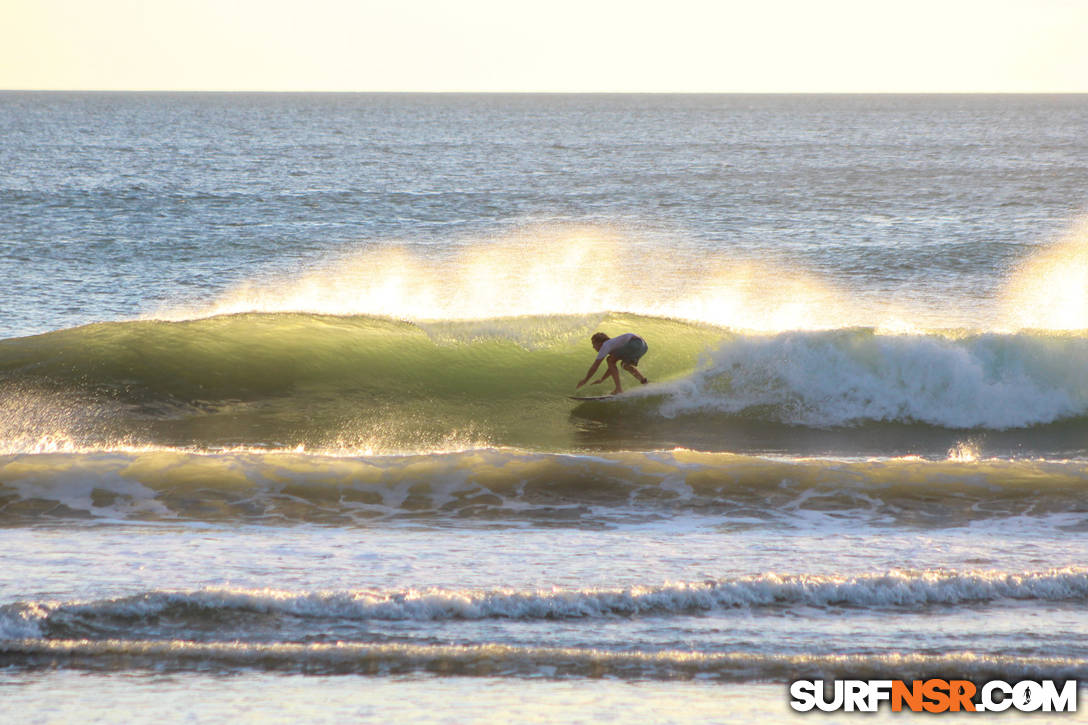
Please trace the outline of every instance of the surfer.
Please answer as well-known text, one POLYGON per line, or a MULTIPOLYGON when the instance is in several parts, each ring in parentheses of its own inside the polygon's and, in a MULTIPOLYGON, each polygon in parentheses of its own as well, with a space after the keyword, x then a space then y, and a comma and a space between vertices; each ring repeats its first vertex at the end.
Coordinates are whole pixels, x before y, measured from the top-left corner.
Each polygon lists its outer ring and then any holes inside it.
POLYGON ((612 338, 601 332, 597 332, 591 337, 591 342, 598 355, 584 378, 578 382, 576 387, 580 388, 594 375, 603 359, 607 359, 607 371, 591 384, 598 384, 610 377, 616 382, 612 395, 620 394, 622 390, 617 362, 622 360, 622 367, 644 385, 649 381, 636 368, 639 361, 647 352, 649 346, 642 338, 632 333, 628 333, 612 338))

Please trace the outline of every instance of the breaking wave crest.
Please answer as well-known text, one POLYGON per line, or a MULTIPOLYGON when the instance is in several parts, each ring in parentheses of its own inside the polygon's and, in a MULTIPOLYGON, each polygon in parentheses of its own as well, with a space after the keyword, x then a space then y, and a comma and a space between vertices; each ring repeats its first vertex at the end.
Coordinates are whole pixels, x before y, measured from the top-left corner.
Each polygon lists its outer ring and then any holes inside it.
POLYGON ((766 336, 740 336, 727 340, 707 357, 704 366, 676 386, 662 409, 668 416, 710 411, 766 417, 787 424, 805 426, 854 426, 871 422, 919 423, 953 429, 996 429, 1023 428, 1083 417, 1088 409, 1088 337, 1058 334, 884 335, 868 330, 842 330, 826 332, 795 332, 766 336))
POLYGON ((376 590, 303 592, 214 588, 187 592, 154 591, 142 595, 90 602, 31 602, 0 607, 0 621, 6 638, 69 635, 89 627, 99 631, 139 629, 141 623, 159 625, 165 620, 184 620, 194 627, 202 620, 220 621, 226 613, 340 620, 429 621, 490 619, 551 620, 555 619, 645 616, 669 616, 740 609, 846 608, 919 610, 934 606, 971 606, 1005 601, 1088 602, 1088 570, 1068 568, 1038 572, 949 571, 892 571, 885 574, 847 576, 766 574, 730 579, 617 589, 551 590, 464 590, 434 589, 390 591, 376 590))
POLYGON ((413 631, 395 623, 510 620, 528 623, 570 619, 607 621, 614 618, 706 616, 777 616, 792 611, 811 617, 816 609, 838 617, 886 612, 924 613, 934 606, 946 609, 1038 604, 1079 606, 1088 600, 1088 571, 1067 569, 1012 573, 996 571, 898 571, 867 575, 762 575, 728 579, 616 589, 480 590, 362 590, 301 592, 218 588, 189 591, 159 591, 108 600, 60 602, 17 602, 0 608, 0 663, 20 667, 67 667, 110 670, 116 668, 262 670, 316 673, 388 674, 419 671, 458 675, 578 677, 619 676, 645 678, 699 677, 734 681, 795 679, 804 675, 924 677, 1084 676, 1088 666, 1082 658, 956 653, 941 655, 910 653, 803 654, 525 646, 491 642, 484 644, 441 644, 416 640, 413 631), (332 642, 327 634, 314 641, 314 632, 338 632, 332 642), (394 632, 412 641, 388 641, 394 632))

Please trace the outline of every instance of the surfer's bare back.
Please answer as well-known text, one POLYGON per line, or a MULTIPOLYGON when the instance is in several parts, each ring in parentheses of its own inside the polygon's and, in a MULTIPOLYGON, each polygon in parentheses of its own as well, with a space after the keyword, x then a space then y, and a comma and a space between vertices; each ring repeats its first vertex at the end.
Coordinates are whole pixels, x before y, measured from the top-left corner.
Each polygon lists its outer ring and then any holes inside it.
POLYGON ((576 387, 580 388, 594 375, 603 360, 607 359, 607 371, 591 384, 598 384, 610 377, 615 381, 615 388, 612 392, 613 395, 621 393, 622 389, 617 363, 622 361, 622 367, 644 385, 649 381, 635 367, 648 350, 648 345, 642 338, 632 333, 628 333, 612 338, 601 332, 597 332, 591 337, 591 342, 598 355, 584 378, 578 382, 576 387))

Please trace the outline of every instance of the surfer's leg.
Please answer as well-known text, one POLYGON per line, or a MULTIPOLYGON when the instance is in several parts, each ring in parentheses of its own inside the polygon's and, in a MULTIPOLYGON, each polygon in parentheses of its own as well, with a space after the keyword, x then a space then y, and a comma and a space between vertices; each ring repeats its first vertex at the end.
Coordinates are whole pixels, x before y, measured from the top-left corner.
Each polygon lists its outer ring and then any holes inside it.
POLYGON ((649 381, 640 373, 634 363, 625 361, 622 366, 624 369, 637 379, 638 379, 640 383, 645 385, 649 381))
POLYGON ((615 383, 615 388, 612 392, 613 396, 622 392, 622 387, 619 374, 619 370, 616 364, 616 358, 610 355, 607 360, 608 364, 608 368, 604 377, 611 377, 615 383))

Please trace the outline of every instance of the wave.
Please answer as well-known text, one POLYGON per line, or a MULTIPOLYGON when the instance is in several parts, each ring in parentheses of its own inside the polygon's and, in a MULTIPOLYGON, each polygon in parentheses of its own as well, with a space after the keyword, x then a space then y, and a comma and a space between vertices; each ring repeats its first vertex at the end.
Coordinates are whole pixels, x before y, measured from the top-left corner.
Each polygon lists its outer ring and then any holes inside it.
POLYGON ((946 460, 899 459, 879 460, 780 459, 680 450, 585 455, 555 454, 505 449, 473 449, 426 455, 344 455, 243 451, 196 452, 165 449, 128 450, 0 455, 0 523, 15 525, 71 520, 248 522, 271 524, 314 523, 356 526, 387 519, 449 519, 579 526, 617 525, 683 515, 714 518, 717 525, 826 527, 857 526, 959 527, 1006 520, 1079 532, 1088 526, 1088 514, 1083 505, 1088 476, 1084 461, 974 460, 963 451, 946 460))
POLYGON ((294 673, 388 675, 425 672, 447 676, 658 679, 708 679, 726 682, 789 681, 800 679, 966 679, 971 681, 1041 679, 1082 679, 1088 676, 1088 660, 1069 657, 1025 657, 958 652, 939 655, 906 653, 841 655, 724 653, 712 654, 686 651, 624 652, 583 648, 521 647, 494 644, 462 646, 346 643, 312 644, 110 640, 102 641, 72 640, 56 641, 26 640, 0 642, 0 663, 19 668, 74 668, 98 671, 117 671, 141 668, 159 671, 217 671, 226 673, 252 670, 294 673))
POLYGON ((855 329, 824 332, 792 332, 766 336, 739 336, 725 341, 708 356, 701 369, 676 386, 662 411, 671 416, 700 411, 753 412, 779 422, 803 426, 849 426, 872 422, 920 423, 954 429, 997 429, 1023 428, 1084 417, 1088 409, 1088 336, 1049 333, 926 335, 890 335, 855 329))
MULTIPOLYGON (((416 323, 371 317, 340 317, 304 314, 241 314, 178 322, 148 321, 99 324, 0 342, 0 447, 9 452, 32 450, 43 440, 66 439, 81 447, 146 444, 179 446, 350 447, 391 452, 442 450, 456 441, 544 450, 658 448, 677 445, 708 450, 736 450, 738 440, 751 439, 751 451, 788 449, 798 431, 891 430, 875 450, 932 453, 955 442, 932 431, 1029 432, 1036 438, 1004 437, 1018 451, 1059 451, 1069 438, 1080 451, 1088 420, 1088 336, 1072 333, 965 333, 892 334, 862 329, 755 334, 673 319, 606 313, 598 314, 416 323), (635 329, 651 342, 642 369, 656 384, 635 390, 612 405, 576 405, 566 398, 593 358, 587 337, 597 329, 613 334, 635 329)), ((851 433, 814 442, 815 452, 848 452, 860 437, 851 433)))
POLYGON ((589 336, 599 328, 616 334, 632 327, 668 343, 656 354, 655 373, 663 377, 682 375, 694 366, 698 353, 724 333, 716 328, 661 319, 606 315, 415 324, 379 318, 265 314, 230 316, 176 323, 148 321, 100 324, 0 342, 0 441, 8 451, 24 450, 40 439, 68 438, 83 446, 144 443, 179 445, 349 446, 387 450, 430 450, 447 447, 451 439, 557 448, 571 445, 570 395, 592 358, 589 336))
POLYGON ((232 672, 259 671, 330 675, 334 674, 381 675, 431 673, 448 677, 512 677, 660 679, 698 678, 725 681, 790 681, 796 679, 968 679, 973 681, 1037 679, 1082 679, 1088 676, 1088 662, 1078 658, 1044 658, 963 652, 943 654, 855 654, 841 655, 722 653, 711 654, 685 651, 631 652, 571 648, 513 647, 497 644, 458 647, 414 644, 362 644, 343 642, 314 644, 114 640, 100 641, 72 640, 52 641, 28 640, 0 642, 0 663, 23 668, 66 667, 109 672, 145 668, 158 672, 232 672))
POLYGON ((414 622, 493 619, 542 620, 645 616, 673 616, 742 609, 746 612, 805 608, 922 611, 930 607, 978 606, 1008 601, 1088 603, 1088 570, 1068 568, 1038 572, 950 571, 893 571, 879 575, 780 575, 771 573, 732 579, 618 589, 526 590, 501 589, 488 591, 437 589, 388 591, 378 590, 303 592, 217 588, 183 592, 157 591, 122 598, 84 602, 34 602, 10 604, 0 608, 0 638, 90 636, 118 636, 171 622, 198 631, 202 623, 230 621, 237 628, 241 616, 266 616, 355 621, 414 622))
MULTIPOLYGON (((925 570, 852 575, 761 575, 623 588, 545 589, 374 589, 307 591, 219 588, 184 591, 158 590, 110 599, 14 602, 0 607, 0 665, 19 668, 60 667, 110 671, 136 668, 235 672, 249 670, 319 673, 387 674, 421 672, 471 676, 702 678, 736 681, 863 677, 1064 678, 1088 675, 1088 661, 1079 656, 953 652, 941 655, 909 651, 838 653, 737 651, 615 648, 611 645, 535 646, 490 641, 454 643, 446 629, 436 643, 434 623, 515 621, 533 626, 558 619, 604 627, 609 620, 650 617, 661 618, 699 616, 813 616, 819 610, 837 618, 916 615, 928 622, 935 606, 970 619, 979 608, 1080 607, 1088 600, 1088 569, 1069 568, 1022 572, 925 570)), ((473 626, 468 637, 494 637, 498 631, 473 626)))

